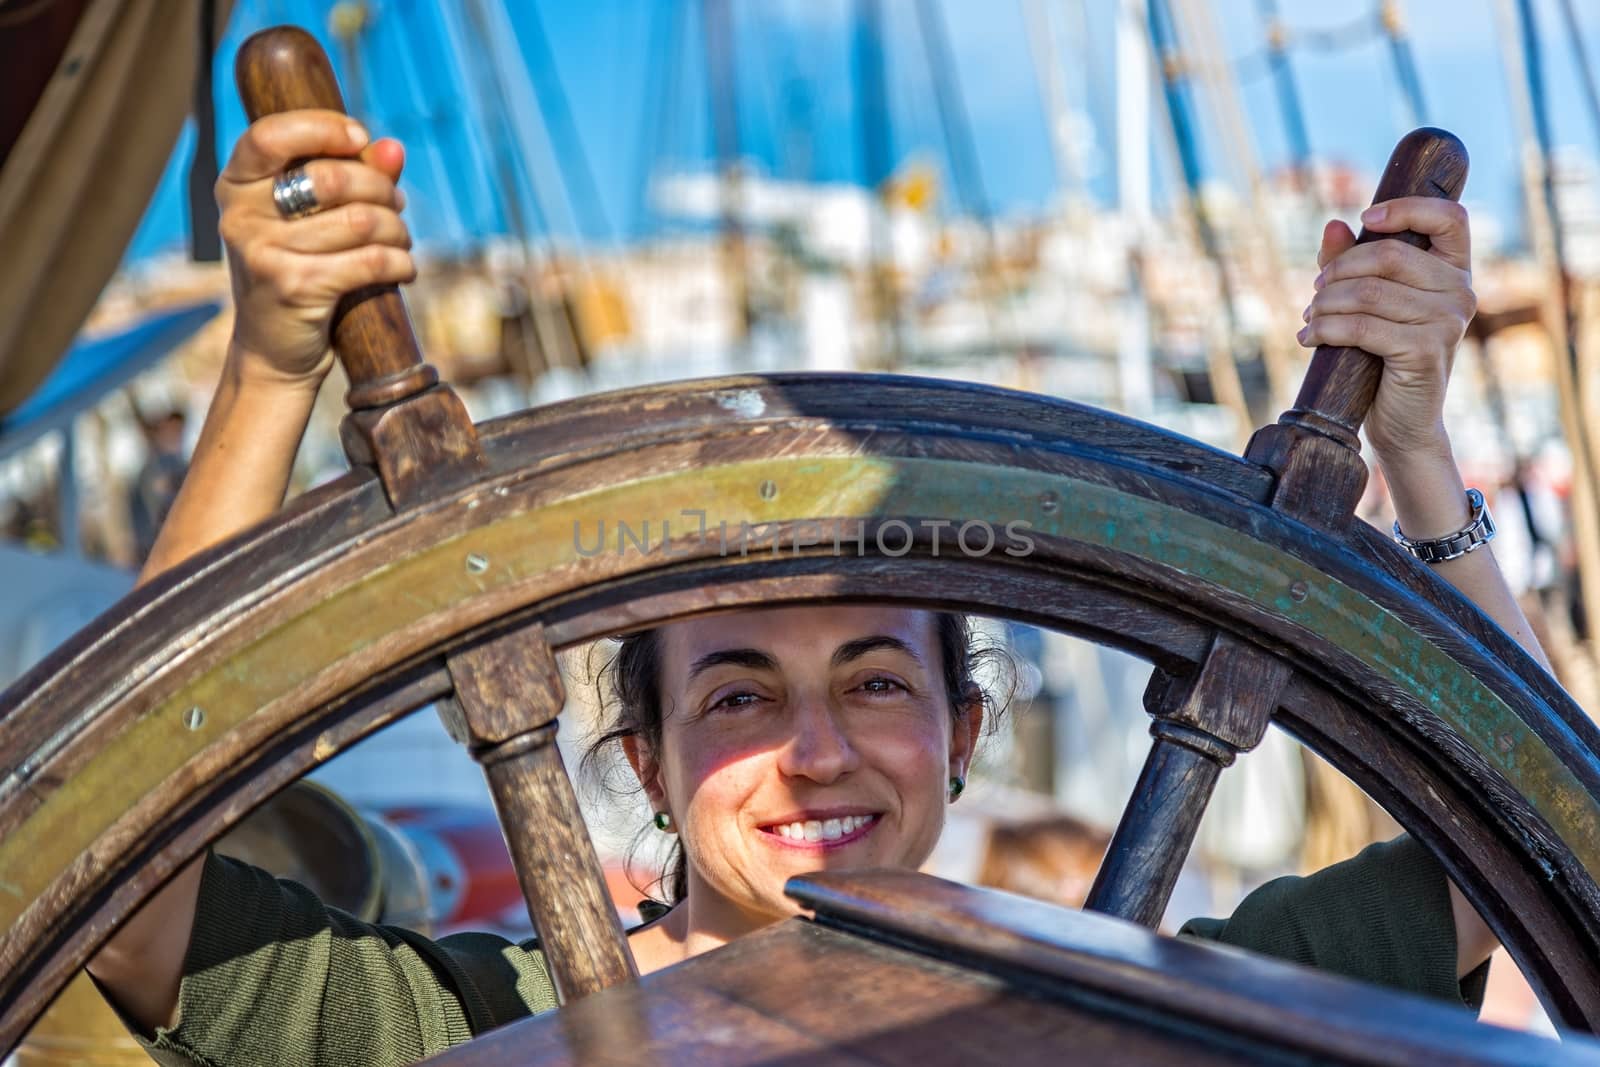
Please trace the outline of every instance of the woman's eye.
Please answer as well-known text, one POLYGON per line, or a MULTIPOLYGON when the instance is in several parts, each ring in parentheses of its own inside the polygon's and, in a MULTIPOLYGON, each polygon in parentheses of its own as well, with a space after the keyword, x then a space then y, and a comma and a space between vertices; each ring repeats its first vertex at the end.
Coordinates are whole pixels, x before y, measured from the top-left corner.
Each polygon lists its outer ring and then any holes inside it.
POLYGON ((904 691, 905 687, 900 683, 892 679, 880 676, 867 679, 859 688, 863 691, 875 695, 884 695, 904 691))
POLYGON ((718 700, 712 705, 712 709, 729 708, 741 708, 751 706, 760 699, 758 694, 748 691, 739 691, 727 695, 718 700))

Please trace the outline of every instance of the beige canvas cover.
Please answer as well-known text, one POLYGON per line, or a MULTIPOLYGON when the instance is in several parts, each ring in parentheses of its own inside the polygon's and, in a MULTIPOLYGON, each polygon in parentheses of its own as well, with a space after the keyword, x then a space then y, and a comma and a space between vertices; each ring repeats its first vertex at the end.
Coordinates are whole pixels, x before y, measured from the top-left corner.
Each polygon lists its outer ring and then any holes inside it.
MULTIPOLYGON (((199 37, 200 0, 87 0, 59 63, 0 170, 0 418, 15 408, 39 385, 67 349, 104 286, 115 272, 159 181, 191 105, 199 37)), ((215 0, 217 40, 232 8, 231 0, 215 0)))

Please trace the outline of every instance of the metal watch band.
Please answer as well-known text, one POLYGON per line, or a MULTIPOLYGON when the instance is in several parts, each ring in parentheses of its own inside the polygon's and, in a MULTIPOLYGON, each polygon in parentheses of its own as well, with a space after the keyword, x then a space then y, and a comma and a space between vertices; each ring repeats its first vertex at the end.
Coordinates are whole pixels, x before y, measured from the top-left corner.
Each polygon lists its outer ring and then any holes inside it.
POLYGON ((1410 554, 1426 563, 1433 564, 1455 559, 1477 549, 1494 538, 1497 531, 1483 496, 1477 488, 1467 489, 1467 497, 1471 512, 1469 523, 1461 530, 1440 538, 1421 540, 1413 540, 1404 536, 1397 520, 1393 528, 1394 539, 1410 554))

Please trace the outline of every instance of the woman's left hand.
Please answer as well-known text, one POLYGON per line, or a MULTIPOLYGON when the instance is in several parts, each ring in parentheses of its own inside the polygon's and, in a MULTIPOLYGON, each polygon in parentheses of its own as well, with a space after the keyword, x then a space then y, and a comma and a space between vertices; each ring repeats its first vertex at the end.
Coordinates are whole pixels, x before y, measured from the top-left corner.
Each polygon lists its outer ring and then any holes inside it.
MULTIPOLYGON (((1326 225, 1318 261, 1322 268, 1299 340, 1306 346, 1325 344, 1358 347, 1384 360, 1377 396, 1365 421, 1369 440, 1383 466, 1400 525, 1414 537, 1436 537, 1460 529, 1467 517, 1464 489, 1443 424, 1444 393, 1455 352, 1477 308, 1470 274, 1470 238, 1467 212, 1456 203, 1438 198, 1410 197, 1375 205, 1362 214, 1362 222, 1372 232, 1391 233, 1412 230, 1430 237, 1432 250, 1425 252, 1395 240, 1377 240, 1358 246, 1349 227, 1337 220, 1326 225)), ((1436 572, 1463 592, 1548 668, 1541 649, 1489 551, 1481 551, 1438 565, 1436 572)), ((1498 947, 1498 939, 1452 882, 1449 895, 1456 934, 1458 976, 1465 977, 1498 947)))
POLYGON ((1401 457, 1419 451, 1449 450, 1443 422, 1444 393, 1455 352, 1477 307, 1471 284, 1469 222, 1465 209, 1453 201, 1429 197, 1406 197, 1371 206, 1360 218, 1370 232, 1395 233, 1411 230, 1431 238, 1431 250, 1425 252, 1395 240, 1379 240, 1356 246, 1354 233, 1341 221, 1327 224, 1317 262, 1324 268, 1315 283, 1317 292, 1305 313, 1307 324, 1297 337, 1304 346, 1331 345, 1357 347, 1383 359, 1384 367, 1377 396, 1365 422, 1369 440, 1380 457, 1401 457))

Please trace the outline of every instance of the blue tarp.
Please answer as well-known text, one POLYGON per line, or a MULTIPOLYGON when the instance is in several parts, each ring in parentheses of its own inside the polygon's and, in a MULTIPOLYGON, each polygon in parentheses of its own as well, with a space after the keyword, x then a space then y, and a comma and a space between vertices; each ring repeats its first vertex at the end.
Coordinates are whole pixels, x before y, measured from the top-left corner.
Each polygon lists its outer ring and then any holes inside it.
POLYGON ((125 332, 76 343, 38 390, 14 411, 0 417, 0 459, 16 451, 50 431, 67 426, 77 414, 97 403, 102 397, 158 362, 215 316, 220 309, 219 303, 209 301, 153 314, 125 332))

